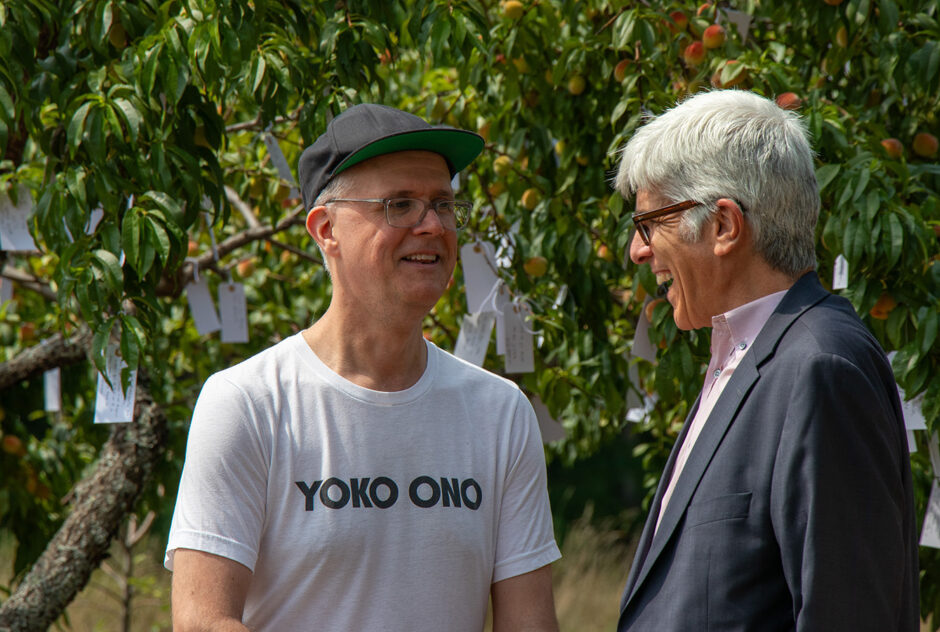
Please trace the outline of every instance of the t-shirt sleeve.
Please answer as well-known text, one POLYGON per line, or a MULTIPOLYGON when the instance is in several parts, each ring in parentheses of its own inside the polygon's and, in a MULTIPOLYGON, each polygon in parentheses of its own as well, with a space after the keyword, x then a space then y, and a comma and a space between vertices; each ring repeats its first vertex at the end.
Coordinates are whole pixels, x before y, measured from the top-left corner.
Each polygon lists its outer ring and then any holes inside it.
POLYGON ((253 570, 256 562, 264 522, 268 463, 267 452, 248 395, 218 373, 208 379, 197 400, 188 437, 186 453, 164 564, 172 572, 174 551, 179 548, 199 550, 231 559, 253 570))
POLYGON ((525 396, 520 392, 512 425, 510 462, 507 471, 499 512, 496 553, 493 583, 535 570, 560 558, 561 554, 555 542, 547 488, 547 480, 544 451, 535 413, 525 396))

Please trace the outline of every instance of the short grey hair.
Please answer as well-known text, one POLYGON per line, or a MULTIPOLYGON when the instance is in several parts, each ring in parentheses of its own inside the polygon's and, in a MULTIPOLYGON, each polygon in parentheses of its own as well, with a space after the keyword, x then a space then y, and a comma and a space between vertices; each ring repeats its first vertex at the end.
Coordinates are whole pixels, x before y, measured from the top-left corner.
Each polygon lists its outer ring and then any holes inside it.
MULTIPOLYGON (((306 209, 308 213, 314 208, 322 205, 326 202, 334 198, 341 198, 347 196, 353 187, 352 178, 346 176, 346 172, 342 172, 332 178, 317 196, 310 208, 306 209)), ((314 238, 314 242, 320 252, 324 268, 331 277, 331 273, 326 256, 318 242, 314 238)))
POLYGON ((717 90, 697 94, 643 125, 623 148, 614 187, 627 199, 640 190, 648 191, 673 202, 692 200, 705 204, 683 214, 679 234, 689 242, 699 239, 708 215, 719 198, 729 198, 738 202, 754 232, 755 249, 771 267, 793 276, 815 267, 815 231, 820 205, 812 151, 806 126, 796 113, 780 108, 771 100, 743 90, 717 90))

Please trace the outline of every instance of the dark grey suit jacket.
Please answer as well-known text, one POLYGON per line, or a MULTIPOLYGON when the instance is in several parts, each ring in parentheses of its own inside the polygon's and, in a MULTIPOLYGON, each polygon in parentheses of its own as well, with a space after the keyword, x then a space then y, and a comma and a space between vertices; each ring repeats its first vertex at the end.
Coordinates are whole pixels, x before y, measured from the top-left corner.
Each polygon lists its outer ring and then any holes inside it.
POLYGON ((689 423, 680 435, 659 485, 623 594, 618 630, 669 632, 812 630, 821 631, 919 631, 917 549, 909 456, 895 380, 882 350, 845 299, 827 294, 813 271, 803 276, 787 293, 735 371, 704 426, 679 479, 654 537, 653 533, 663 494, 689 423))

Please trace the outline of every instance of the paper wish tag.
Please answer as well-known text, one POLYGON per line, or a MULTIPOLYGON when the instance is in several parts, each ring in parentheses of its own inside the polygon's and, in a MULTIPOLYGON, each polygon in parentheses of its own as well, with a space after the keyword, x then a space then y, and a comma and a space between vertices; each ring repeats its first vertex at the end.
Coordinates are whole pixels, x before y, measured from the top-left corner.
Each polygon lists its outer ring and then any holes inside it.
POLYGON ((61 409, 61 377, 59 368, 54 368, 44 372, 44 410, 48 412, 59 412, 61 409))
POLYGON ((492 292, 499 279, 496 273, 495 247, 490 242, 474 242, 463 245, 460 251, 461 266, 463 271, 464 281, 468 307, 468 313, 477 313, 483 311, 495 311, 493 307, 485 305, 488 300, 492 300, 492 292))
POLYGON ((292 186, 289 195, 290 198, 295 198, 299 196, 299 192, 295 184, 295 181, 286 158, 276 138, 271 133, 267 132, 263 134, 263 138, 268 150, 272 162, 275 166, 281 179, 292 186))
POLYGON ((503 312, 505 355, 505 373, 528 373, 534 371, 534 351, 533 347, 534 333, 530 327, 530 323, 526 322, 532 311, 523 303, 507 302, 503 312))
POLYGON ((222 327, 212 298, 206 277, 202 276, 197 280, 189 282, 185 287, 187 301, 198 333, 204 335, 217 331, 222 327))
POLYGON ((500 281, 495 288, 494 298, 485 302, 488 306, 493 307, 496 311, 496 351, 498 355, 503 356, 506 354, 505 343, 506 339, 505 332, 505 320, 503 311, 511 301, 511 295, 509 289, 500 281))
POLYGON ((655 364, 656 362, 656 351, 649 339, 649 323, 645 315, 645 306, 652 300, 648 297, 644 304, 644 309, 641 309, 635 331, 635 335, 631 347, 631 352, 634 357, 641 358, 655 364))
POLYGON ((0 306, 13 298, 13 282, 8 279, 0 277, 0 306))
POLYGON ((493 312, 481 312, 476 314, 469 314, 464 316, 454 351, 455 356, 480 367, 483 365, 497 315, 493 312))
POLYGON ((248 342, 247 307, 243 284, 228 282, 219 285, 218 292, 219 313, 221 318, 221 342, 240 343, 248 342))
POLYGON ((17 194, 17 200, 15 204, 6 192, 0 192, 0 250, 13 251, 30 251, 37 249, 28 229, 28 221, 32 206, 32 197, 27 187, 19 186, 17 194))
POLYGON ((563 426, 552 417, 547 407, 541 399, 537 396, 532 396, 530 400, 537 417, 543 443, 549 443, 566 438, 566 432, 563 426))
POLYGON ((98 376, 94 423, 124 423, 133 421, 137 371, 135 366, 131 372, 128 387, 126 393, 122 389, 121 372, 127 365, 119 354, 119 345, 113 343, 108 346, 106 354, 106 372, 110 385, 99 372, 98 376))
POLYGON ((920 545, 935 548, 940 548, 940 487, 935 475, 933 482, 923 523, 920 541, 920 545))
POLYGON ((848 260, 841 254, 836 257, 834 264, 833 273, 832 289, 837 290, 846 289, 848 286, 848 260))

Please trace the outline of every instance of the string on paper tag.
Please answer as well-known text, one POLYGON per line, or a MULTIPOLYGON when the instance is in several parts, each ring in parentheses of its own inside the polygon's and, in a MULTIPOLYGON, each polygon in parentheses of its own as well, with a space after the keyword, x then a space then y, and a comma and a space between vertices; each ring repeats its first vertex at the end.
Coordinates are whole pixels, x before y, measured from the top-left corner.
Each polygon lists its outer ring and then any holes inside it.
POLYGON ((848 286, 848 262, 844 255, 840 254, 836 258, 834 263, 833 274, 832 289, 837 290, 846 289, 848 286))
POLYGON ((495 312, 486 311, 464 316, 453 355, 477 366, 483 366, 496 318, 495 312))
POLYGON ((94 420, 94 424, 109 423, 124 423, 133 421, 133 415, 136 389, 137 367, 132 367, 127 391, 123 391, 121 377, 122 371, 127 365, 119 353, 119 345, 113 341, 108 344, 105 357, 107 379, 99 373, 98 377, 94 420))
POLYGON ((243 284, 230 281, 219 285, 218 294, 219 313, 221 321, 221 342, 240 343, 248 342, 247 307, 243 284))

